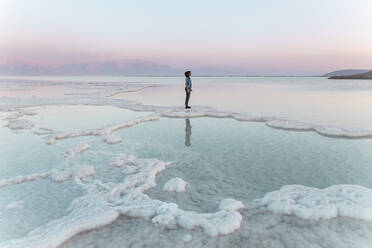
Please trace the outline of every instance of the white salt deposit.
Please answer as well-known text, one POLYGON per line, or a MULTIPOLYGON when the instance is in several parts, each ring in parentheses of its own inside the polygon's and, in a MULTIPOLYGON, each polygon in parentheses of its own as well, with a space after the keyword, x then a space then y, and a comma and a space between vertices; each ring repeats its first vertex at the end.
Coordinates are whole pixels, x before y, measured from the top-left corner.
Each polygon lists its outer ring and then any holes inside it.
POLYGON ((155 223, 158 223, 170 228, 175 224, 177 224, 182 227, 191 230, 196 228, 200 228, 207 234, 211 236, 225 235, 233 232, 240 227, 242 219, 241 214, 237 211, 229 211, 223 210, 213 213, 197 213, 189 211, 184 211, 176 208, 177 204, 176 206, 170 206, 169 210, 158 212, 156 217, 151 220, 155 223))
POLYGON ((7 205, 6 209, 8 210, 12 210, 20 208, 23 208, 24 206, 24 201, 15 201, 17 202, 13 202, 7 205))
POLYGON ((117 167, 121 167, 129 165, 132 165, 136 160, 135 156, 131 155, 130 155, 123 153, 124 154, 120 154, 115 158, 114 158, 110 164, 112 166, 117 167))
POLYGON ((31 129, 33 128, 35 124, 31 121, 26 119, 18 119, 14 120, 9 120, 8 124, 7 126, 11 129, 16 130, 27 129, 31 129))
MULTIPOLYGON (((232 118, 238 121, 259 122, 263 122, 269 127, 283 129, 287 130, 308 131, 314 131, 322 135, 330 137, 353 138, 372 138, 372 130, 359 129, 333 126, 315 124, 291 120, 282 117, 270 116, 263 116, 253 115, 246 113, 231 113, 222 111, 218 111, 204 110, 196 108, 191 111, 180 111, 182 110, 175 111, 168 109, 159 108, 153 107, 153 111, 160 112, 162 117, 175 118, 191 118, 202 117, 225 118, 232 118)), ((136 105, 138 110, 141 106, 136 105)))
POLYGON ((351 138, 371 138, 372 136, 372 132, 369 130, 358 129, 352 128, 345 128, 341 127, 331 126, 323 125, 325 126, 316 126, 315 131, 320 134, 323 135, 330 137, 351 138))
POLYGON ((45 127, 40 127, 39 130, 44 131, 49 133, 53 133, 55 131, 53 129, 45 127))
POLYGON ((24 109, 20 109, 19 108, 18 113, 23 116, 25 115, 32 116, 39 114, 31 109, 22 108, 24 109))
POLYGON ((226 118, 231 117, 231 113, 229 113, 221 111, 206 111, 205 114, 205 116, 209 117, 220 118, 226 118))
POLYGON ((117 144, 122 142, 122 138, 120 137, 119 137, 112 135, 107 135, 109 136, 104 136, 102 140, 108 144, 117 144))
POLYGON ((242 209, 245 207, 243 203, 234 199, 225 199, 221 201, 219 205, 219 210, 234 211, 242 209))
POLYGON ((185 243, 191 241, 192 239, 192 235, 188 234, 185 234, 182 239, 185 243))
POLYGON ((52 169, 51 171, 44 173, 37 173, 25 176, 17 176, 13 178, 2 180, 0 180, 0 188, 3 188, 11 185, 25 183, 25 182, 29 182, 41 179, 50 179, 59 182, 67 180, 71 178, 78 179, 80 180, 93 175, 95 171, 95 170, 93 166, 77 166, 61 171, 55 170, 57 169, 52 169))
MULTIPOLYGON (((15 248, 20 247, 24 248, 27 247, 44 248, 57 247, 75 235, 81 232, 110 224, 121 215, 126 215, 132 217, 139 217, 150 219, 152 223, 170 228, 182 227, 190 230, 195 229, 199 229, 204 230, 206 234, 213 236, 229 234, 239 228, 241 224, 242 218, 241 214, 232 206, 237 204, 232 200, 224 201, 222 209, 215 213, 198 213, 179 209, 177 205, 173 203, 168 203, 153 199, 148 196, 144 192, 155 186, 156 174, 162 171, 171 164, 154 159, 137 159, 132 163, 137 169, 136 173, 125 177, 123 182, 115 184, 110 183, 106 184, 99 181, 82 182, 88 190, 86 195, 75 199, 70 206, 68 214, 59 219, 54 220, 40 227, 29 233, 26 237, 19 239, 11 240, 1 243, 0 247, 11 247, 15 248)), ((52 179, 57 181, 66 180, 72 177, 82 178, 94 174, 94 168, 86 166, 72 169, 61 172, 51 172, 50 174, 52 179)), ((129 160, 133 158, 128 156, 129 160)))
MULTIPOLYGON (((213 207, 208 209, 208 213, 201 213, 183 210, 179 205, 151 198, 146 191, 156 186, 156 175, 166 169, 169 164, 155 159, 138 159, 130 155, 122 154, 112 161, 111 165, 120 168, 123 174, 121 182, 104 182, 94 178, 87 178, 95 175, 95 168, 91 166, 74 166, 61 171, 54 170, 44 173, 37 173, 26 176, 20 176, 0 181, 0 189, 11 185, 43 179, 47 179, 54 183, 71 179, 85 190, 87 194, 74 199, 65 215, 36 228, 25 237, 1 242, 0 247, 57 247, 67 240, 82 232, 107 225, 114 221, 121 215, 142 218, 156 225, 174 229, 182 228, 196 232, 202 230, 208 235, 213 236, 230 234, 242 226, 242 216, 239 211, 245 208, 242 202, 232 199, 225 199, 220 202, 217 210, 213 213, 213 207)), ((105 91, 103 95, 99 93, 92 98, 49 99, 44 101, 28 99, 18 103, 11 103, 17 106, 35 106, 53 104, 80 104, 109 105, 141 111, 151 111, 157 113, 150 116, 103 127, 75 132, 62 132, 58 133, 49 128, 41 128, 33 133, 40 135, 49 135, 48 144, 54 144, 57 140, 85 136, 99 136, 107 143, 121 143, 121 138, 113 135, 114 131, 136 125, 143 122, 157 120, 161 117, 176 118, 208 117, 219 118, 232 118, 239 121, 260 121, 271 127, 292 130, 314 131, 324 136, 347 138, 372 138, 372 131, 366 130, 312 124, 273 116, 262 116, 243 113, 221 111, 206 107, 195 106, 192 110, 186 111, 181 107, 154 106, 125 101, 118 101, 97 97, 110 94, 113 89, 105 91)), ((264 198, 259 200, 259 205, 243 213, 245 215, 255 211, 263 211, 273 217, 267 209, 279 215, 291 215, 313 220, 343 217, 365 220, 372 220, 371 208, 372 194, 370 189, 354 185, 337 185, 324 189, 319 189, 296 185, 291 185, 267 194, 264 198)), ((14 114, 6 117, 9 129, 30 129, 34 127, 31 116, 38 113, 25 109, 13 109, 14 114)), ((186 184, 182 179, 173 183, 167 182, 171 192, 184 191, 186 184)), ((72 148, 65 153, 74 157, 89 148, 83 145, 72 148)), ((6 208, 10 209, 23 208, 23 201, 9 203, 6 208)), ((192 236, 187 234, 181 239, 185 242, 191 241, 192 236)), ((253 227, 251 237, 257 236, 253 227)), ((274 239, 267 241, 266 245, 278 237, 273 235, 274 239)), ((273 229, 277 228, 283 224, 279 222, 273 229)), ((7 109, 5 104, 0 106, 3 109, 7 109)), ((370 247, 363 244, 359 247, 370 247)), ((103 89, 109 86, 103 84, 103 89)), ((278 165, 278 171, 282 168, 278 165)))
POLYGON ((205 116, 205 113, 201 112, 191 111, 189 112, 186 111, 182 112, 162 112, 162 116, 164 117, 175 118, 192 118, 201 117, 205 116))
POLYGON ((267 193, 264 198, 260 200, 260 203, 266 206, 270 210, 277 214, 294 215, 301 218, 318 220, 319 219, 326 219, 338 217, 347 217, 365 220, 372 220, 372 190, 361 186, 353 185, 335 185, 324 189, 320 189, 298 185, 289 185, 283 187, 278 191, 267 193))
POLYGON ((233 118, 238 121, 263 121, 262 117, 260 116, 253 115, 245 113, 240 113, 236 114, 233 114, 232 117, 233 118))
POLYGON ((32 129, 35 125, 33 122, 27 119, 22 119, 22 117, 27 116, 32 116, 37 115, 37 112, 35 112, 29 109, 24 108, 22 109, 16 109, 16 111, 15 113, 10 115, 5 118, 8 122, 7 127, 8 127, 13 130, 32 129))
POLYGON ((186 188, 187 184, 184 180, 178 177, 175 177, 166 182, 163 188, 164 191, 179 193, 184 192, 186 188))
POLYGON ((35 131, 31 132, 37 135, 46 135, 50 134, 49 135, 53 133, 54 131, 54 130, 49 128, 41 127, 40 129, 39 127, 37 131, 35 131))
POLYGON ((8 179, 0 180, 0 188, 1 188, 16 184, 20 184, 26 182, 35 181, 35 180, 47 178, 49 175, 50 177, 50 172, 46 173, 37 173, 25 176, 17 176, 13 178, 8 179))
POLYGON ((43 135, 47 135, 51 133, 47 132, 38 130, 36 131, 34 131, 31 133, 42 136, 43 135))
POLYGON ((283 129, 292 130, 307 131, 314 130, 314 128, 312 124, 302 122, 286 120, 272 120, 266 122, 266 125, 270 127, 283 129))
POLYGON ((70 149, 65 153, 65 157, 69 159, 75 159, 77 155, 86 151, 90 148, 89 144, 87 143, 82 143, 70 149))
POLYGON ((60 182, 65 181, 71 178, 77 179, 79 180, 84 179, 87 177, 94 175, 95 171, 95 170, 94 166, 78 166, 62 171, 57 171, 53 170, 51 173, 51 179, 52 179, 57 182, 60 182))
POLYGON ((51 145, 56 143, 57 140, 66 139, 77 137, 86 136, 104 136, 103 140, 106 142, 117 142, 120 140, 117 138, 109 138, 109 137, 113 132, 123 128, 126 128, 146 122, 158 120, 161 116, 157 114, 153 114, 153 115, 138 118, 134 120, 122 122, 123 123, 116 124, 102 128, 96 129, 90 129, 78 132, 71 132, 57 133, 52 135, 48 138, 47 143, 51 145))
POLYGON ((267 126, 275 128, 283 129, 287 130, 310 131, 314 131, 319 134, 330 137, 349 138, 368 138, 372 137, 372 130, 367 130, 352 128, 339 127, 335 126, 323 125, 318 125, 310 123, 296 121, 283 119, 272 119, 274 120, 269 120, 265 122, 267 126))

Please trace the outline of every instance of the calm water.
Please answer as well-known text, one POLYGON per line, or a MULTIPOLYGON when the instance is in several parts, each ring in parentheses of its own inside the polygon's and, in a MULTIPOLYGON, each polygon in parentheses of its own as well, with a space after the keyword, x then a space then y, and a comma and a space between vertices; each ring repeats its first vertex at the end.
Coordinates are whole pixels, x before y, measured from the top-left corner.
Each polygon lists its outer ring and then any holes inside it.
MULTIPOLYGON (((144 120, 151 112, 136 112, 124 109, 139 102, 158 106, 182 106, 183 94, 183 78, 149 78, 51 77, 53 78, 1 79, 0 84, 1 111, 0 116, 0 247, 143 247, 147 246, 170 247, 319 247, 370 247, 372 243, 372 222, 367 219, 338 217, 334 218, 306 219, 293 215, 275 214, 265 207, 256 204, 255 199, 261 199, 269 192, 275 191, 286 185, 301 185, 318 188, 347 184, 372 188, 372 139, 340 139, 324 137, 312 132, 286 131, 267 127, 264 123, 237 121, 231 118, 162 118, 130 126, 123 125, 133 120, 144 120), (163 223, 155 224, 142 212, 132 213, 137 208, 159 211, 157 204, 175 203, 185 216, 195 213, 194 220, 203 220, 203 213, 217 213, 219 203, 228 197, 242 202, 247 208, 239 211, 242 217, 240 227, 226 235, 209 236, 202 225, 190 229, 178 225, 170 227, 163 223), (172 162, 163 170, 158 172, 153 185, 141 195, 125 201, 127 194, 137 194, 144 175, 154 169, 152 159, 172 162), (163 191, 164 184, 173 177, 181 178, 188 183, 185 192, 176 194, 163 191), (117 186, 133 178, 139 182, 121 193, 115 201, 107 199, 107 195, 117 186), (133 156, 137 159, 117 167, 111 163, 123 155, 133 156), (131 208, 131 212, 109 221, 111 214, 124 208, 131 208), (55 144, 47 144, 48 139, 57 133, 66 138, 57 139, 55 144), (107 134, 121 140, 116 144, 108 144, 105 140, 107 134), (89 174, 89 170, 77 171, 82 165, 94 169, 94 174, 89 174), (11 124, 20 124, 18 129, 10 129, 11 124), (185 239, 185 234, 192 235, 191 242, 185 239), (86 150, 73 149, 88 145, 86 150), (56 180, 57 175, 64 180, 56 180)), ((331 81, 321 78, 195 78, 192 105, 210 106, 222 110, 288 117, 296 120, 335 125, 368 128, 372 122, 369 112, 372 91, 368 81, 331 81)), ((212 223, 215 227, 234 224, 229 220, 221 218, 212 223)), ((363 202, 363 206, 372 212, 371 202, 363 202)), ((317 215, 320 207, 314 206, 312 210, 317 215)), ((358 194, 372 194, 369 190, 358 194)))

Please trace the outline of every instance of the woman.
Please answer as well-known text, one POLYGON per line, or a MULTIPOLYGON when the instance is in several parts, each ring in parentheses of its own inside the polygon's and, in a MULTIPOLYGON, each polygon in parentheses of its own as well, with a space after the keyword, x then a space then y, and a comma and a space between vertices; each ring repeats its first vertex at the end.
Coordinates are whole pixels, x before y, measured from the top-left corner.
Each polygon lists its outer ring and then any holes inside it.
POLYGON ((190 109, 191 107, 189 106, 189 102, 190 96, 192 89, 192 83, 190 78, 191 76, 191 71, 186 71, 185 74, 185 89, 186 93, 185 106, 186 109, 190 109))

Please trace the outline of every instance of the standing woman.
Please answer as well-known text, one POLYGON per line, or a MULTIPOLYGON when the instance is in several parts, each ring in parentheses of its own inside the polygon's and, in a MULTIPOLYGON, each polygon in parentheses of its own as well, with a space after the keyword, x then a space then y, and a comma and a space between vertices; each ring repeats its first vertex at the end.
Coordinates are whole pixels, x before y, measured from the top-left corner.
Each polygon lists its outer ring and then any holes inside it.
POLYGON ((186 71, 185 74, 185 89, 186 93, 185 106, 186 109, 190 109, 191 107, 189 106, 189 102, 190 96, 192 89, 192 83, 190 78, 191 76, 191 71, 186 71))

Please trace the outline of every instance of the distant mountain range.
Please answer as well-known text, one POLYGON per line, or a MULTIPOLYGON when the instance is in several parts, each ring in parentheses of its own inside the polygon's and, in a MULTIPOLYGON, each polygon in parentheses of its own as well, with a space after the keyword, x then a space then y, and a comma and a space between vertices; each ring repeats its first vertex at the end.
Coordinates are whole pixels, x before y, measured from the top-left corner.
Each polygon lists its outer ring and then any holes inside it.
MULTIPOLYGON (((98 62, 76 63, 64 64, 56 66, 49 66, 32 63, 22 60, 14 59, 10 59, 5 62, 0 63, 0 75, 5 76, 41 76, 45 75, 66 76, 86 76, 90 75, 105 76, 166 76, 183 75, 184 70, 171 67, 171 66, 146 61, 136 60, 111 60, 98 62)), ((195 71, 194 75, 205 76, 232 76, 247 75, 244 68, 204 66, 198 66, 196 67, 186 68, 195 71)), ((356 78, 369 78, 370 74, 369 70, 357 69, 348 69, 344 70, 338 70, 322 75, 324 77, 337 78, 344 78, 352 76, 356 78)))
POLYGON ((322 77, 326 77, 341 76, 346 76, 358 74, 365 73, 369 71, 370 70, 360 69, 346 69, 342 70, 338 70, 322 75, 322 77))
POLYGON ((163 65, 144 61, 110 61, 87 63, 66 64, 58 66, 43 66, 19 60, 13 60, 0 65, 0 75, 109 75, 113 76, 132 75, 174 75, 181 72, 167 65, 163 65))
POLYGON ((362 73, 355 74, 351 75, 347 75, 333 76, 329 77, 329 79, 371 79, 372 81, 372 70, 370 71, 369 71, 362 73))

